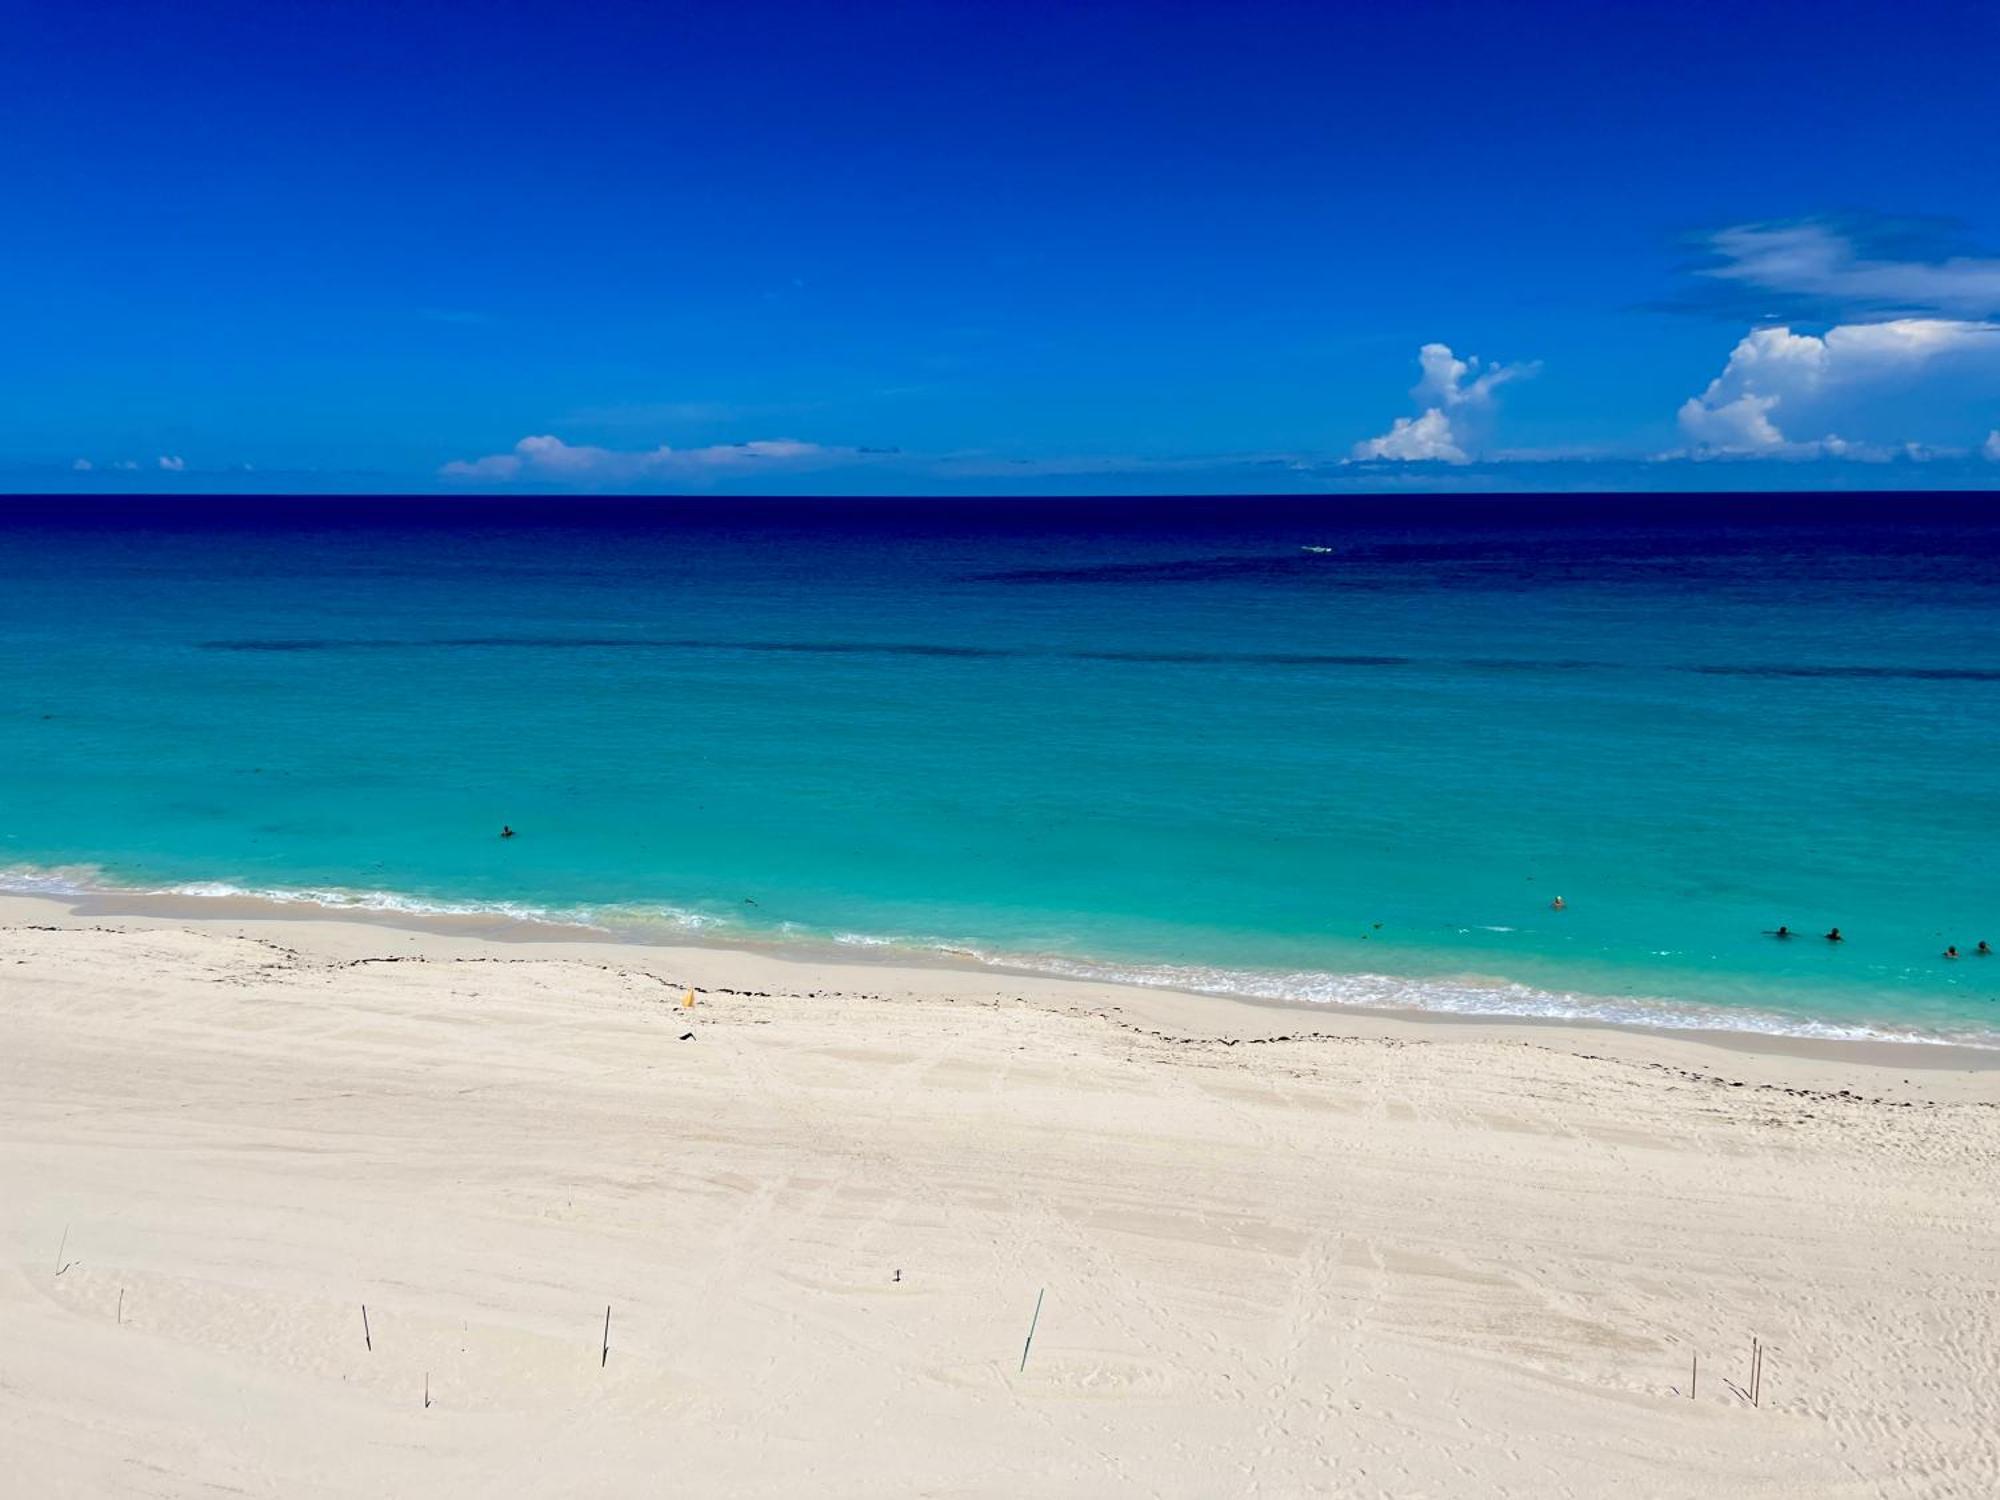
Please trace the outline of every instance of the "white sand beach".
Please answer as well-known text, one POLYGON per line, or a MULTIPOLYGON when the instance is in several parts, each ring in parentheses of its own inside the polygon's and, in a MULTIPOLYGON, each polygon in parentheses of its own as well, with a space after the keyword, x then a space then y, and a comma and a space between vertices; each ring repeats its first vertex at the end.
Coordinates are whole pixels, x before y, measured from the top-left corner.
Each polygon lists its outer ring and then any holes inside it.
POLYGON ((817 963, 751 953, 457 934, 224 908, 127 917, 26 898, 0 901, 0 1445, 13 1495, 718 1495, 1993 1496, 2000 1471, 2000 1055, 1918 1046, 1810 1047, 1561 1027, 1431 1022, 955 970, 817 963), (1758 1405, 1747 1399, 1753 1337, 1765 1346, 1758 1405))

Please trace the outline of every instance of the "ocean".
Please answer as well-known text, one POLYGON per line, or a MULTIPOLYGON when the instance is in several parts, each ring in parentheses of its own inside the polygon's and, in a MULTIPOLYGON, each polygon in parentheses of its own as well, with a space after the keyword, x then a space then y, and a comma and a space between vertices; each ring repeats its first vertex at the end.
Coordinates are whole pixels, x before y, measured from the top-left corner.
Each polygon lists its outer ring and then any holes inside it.
POLYGON ((2000 1041, 2000 960, 1969 956, 1981 938, 2000 943, 2000 512, 1979 496, 1794 495, 1004 501, 493 498, 0 498, 0 887, 246 893, 348 906, 519 914, 668 938, 930 953, 1231 994, 1808 1035, 2000 1041))

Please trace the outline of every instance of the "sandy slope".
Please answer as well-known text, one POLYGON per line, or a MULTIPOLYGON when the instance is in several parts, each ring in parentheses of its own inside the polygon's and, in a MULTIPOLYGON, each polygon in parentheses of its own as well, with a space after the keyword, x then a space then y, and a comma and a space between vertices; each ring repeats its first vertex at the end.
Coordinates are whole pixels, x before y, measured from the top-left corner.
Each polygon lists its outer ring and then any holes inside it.
POLYGON ((91 931, 46 903, 4 902, 0 935, 0 1446, 9 1494, 336 1495, 1979 1495, 2000 1494, 2000 1074, 1965 1072, 1963 1056, 1752 1055, 1686 1041, 1547 1029, 1416 1025, 947 971, 823 968, 710 951, 487 943, 352 924, 125 922, 91 931), (1754 1333, 1769 1343, 1760 1410, 1738 1398, 1754 1333), (1016 1368, 1038 1289, 1048 1296, 1025 1374, 1016 1368), (669 982, 705 988, 690 1020, 669 982), (1684 1399, 1692 1352, 1703 1359, 1698 1399, 1684 1399))

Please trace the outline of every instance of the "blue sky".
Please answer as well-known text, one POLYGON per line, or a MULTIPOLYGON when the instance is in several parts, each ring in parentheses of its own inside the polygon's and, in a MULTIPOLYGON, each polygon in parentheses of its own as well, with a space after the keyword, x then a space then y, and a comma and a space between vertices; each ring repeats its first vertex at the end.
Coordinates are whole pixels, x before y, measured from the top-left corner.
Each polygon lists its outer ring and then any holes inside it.
POLYGON ((2000 12, 1978 5, 978 5, 121 5, 33 0, 11 8, 0 63, 0 488, 1074 490, 1714 487, 2000 483, 2000 304, 2000 125, 1991 101, 2000 12))

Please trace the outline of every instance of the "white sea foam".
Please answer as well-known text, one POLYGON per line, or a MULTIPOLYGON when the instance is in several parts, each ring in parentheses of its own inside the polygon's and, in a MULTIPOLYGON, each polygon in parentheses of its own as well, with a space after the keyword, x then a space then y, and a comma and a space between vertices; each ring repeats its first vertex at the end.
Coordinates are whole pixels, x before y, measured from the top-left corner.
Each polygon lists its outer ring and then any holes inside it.
POLYGON ((0 891, 21 894, 79 894, 113 888, 98 866, 79 864, 59 866, 16 865, 0 869, 0 891))
POLYGON ((661 906, 620 908, 546 907, 507 901, 446 900, 387 890, 334 887, 253 886, 224 880, 205 880, 152 885, 115 880, 93 865, 51 866, 18 865, 0 869, 0 893, 64 895, 172 896, 243 901, 282 906, 309 906, 341 911, 429 916, 479 917, 608 932, 619 923, 674 926, 693 930, 718 925, 720 920, 705 914, 661 906))
POLYGON ((1432 1012, 1472 1018, 1553 1020, 1672 1030, 1705 1030, 1827 1040, 1964 1045, 2000 1049, 2000 1030, 1971 1028, 1944 1031, 1810 1017, 1742 1006, 1712 1005, 1660 997, 1606 997, 1543 989, 1499 978, 1474 975, 1415 978, 1377 974, 1120 963, 1062 955, 991 950, 943 939, 844 931, 825 935, 790 922, 755 928, 707 913, 654 904, 553 908, 501 901, 451 901, 380 890, 248 886, 226 881, 201 881, 149 886, 111 880, 97 866, 16 866, 0 868, 0 892, 39 895, 164 895, 314 906, 338 911, 491 918, 637 937, 701 932, 753 942, 777 934, 793 944, 830 943, 880 952, 949 958, 998 969, 1244 999, 1321 1004, 1370 1010, 1432 1012))
POLYGON ((2000 1034, 1989 1030, 1937 1031, 1797 1016, 1747 1007, 1710 1005, 1658 997, 1609 998, 1542 989, 1502 979, 1479 976, 1413 978, 1367 973, 1338 974, 1319 971, 1258 971, 1170 965, 1122 965, 1052 956, 1032 957, 981 955, 982 962, 1076 978, 1249 999, 1313 1003, 1372 1010, 1423 1011, 1474 1018, 1558 1020, 1655 1029, 1718 1031, 1831 1040, 1966 1045, 2000 1049, 2000 1034))
POLYGON ((1807 1017, 1745 1006, 1705 1004, 1662 997, 1607 997, 1544 989, 1490 976, 1415 977, 1305 970, 1267 971, 1186 965, 1125 964, 1060 955, 990 951, 950 942, 847 932, 833 938, 842 945, 908 951, 914 949, 1008 970, 1244 999, 1319 1004, 1371 1010, 1433 1012, 1472 1018, 1566 1021, 1652 1029, 1716 1031, 1827 1040, 1975 1046, 2000 1050, 2000 1031, 1970 1027, 1946 1031, 1807 1017))
POLYGON ((476 902, 430 899, 392 891, 327 888, 255 887, 219 881, 198 881, 151 888, 149 894, 244 900, 281 905, 304 905, 340 910, 431 916, 488 917, 604 930, 588 908, 549 909, 505 901, 476 902))

